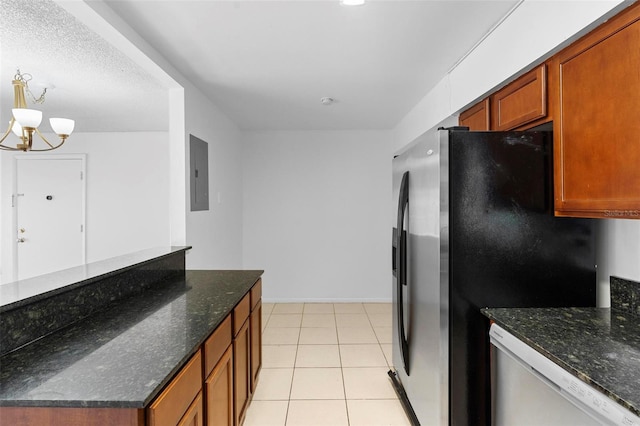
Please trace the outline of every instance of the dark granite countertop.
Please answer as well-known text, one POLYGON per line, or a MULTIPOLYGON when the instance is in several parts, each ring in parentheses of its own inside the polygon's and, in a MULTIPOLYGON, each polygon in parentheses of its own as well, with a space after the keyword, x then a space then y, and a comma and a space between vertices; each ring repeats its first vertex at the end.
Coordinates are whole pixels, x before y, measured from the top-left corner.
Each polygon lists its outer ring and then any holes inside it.
POLYGON ((0 285, 0 312, 47 298, 59 293, 68 291, 75 288, 86 285, 108 276, 117 274, 128 269, 138 268, 146 262, 153 261, 174 253, 188 250, 192 246, 169 246, 152 248, 74 267, 27 279, 6 283, 0 285))
POLYGON ((148 405, 255 283, 264 271, 186 271, 185 277, 169 279, 152 287, 143 293, 115 303, 103 311, 12 352, 0 358, 0 406, 120 407, 141 408, 148 405))
POLYGON ((581 380, 591 385, 635 414, 640 416, 640 318, 627 313, 607 308, 488 308, 482 310, 483 314, 557 364, 581 380))

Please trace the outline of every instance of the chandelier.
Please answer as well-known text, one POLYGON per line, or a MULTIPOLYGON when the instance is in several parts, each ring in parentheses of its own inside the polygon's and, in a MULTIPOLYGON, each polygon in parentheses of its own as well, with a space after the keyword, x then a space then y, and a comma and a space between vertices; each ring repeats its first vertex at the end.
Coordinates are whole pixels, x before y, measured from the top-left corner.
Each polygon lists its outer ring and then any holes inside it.
POLYGON ((12 82, 14 89, 14 106, 12 110, 12 116, 7 130, 4 135, 0 138, 0 149, 14 151, 49 151, 61 147, 72 132, 75 124, 74 120, 62 118, 50 118, 50 124, 52 129, 58 136, 60 140, 58 144, 53 144, 42 135, 38 128, 42 120, 42 112, 34 109, 28 109, 26 103, 25 92, 28 93, 33 103, 43 104, 45 97, 46 87, 40 96, 36 99, 28 87, 28 83, 31 79, 31 75, 26 73, 22 75, 18 69, 12 82), (5 141, 12 132, 20 139, 14 146, 4 145, 5 141), (34 134, 37 134, 46 145, 42 148, 34 149, 33 146, 34 134))

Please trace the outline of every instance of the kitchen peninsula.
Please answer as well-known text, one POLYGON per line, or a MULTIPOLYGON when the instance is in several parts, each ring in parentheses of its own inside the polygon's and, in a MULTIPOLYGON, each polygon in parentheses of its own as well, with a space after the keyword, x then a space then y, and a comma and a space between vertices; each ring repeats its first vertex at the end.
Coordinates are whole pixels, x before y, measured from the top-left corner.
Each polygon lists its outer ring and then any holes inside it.
MULTIPOLYGON (((178 256, 164 275, 155 270, 153 277, 161 279, 144 283, 142 291, 134 291, 121 298, 111 295, 108 303, 88 316, 4 354, 0 359, 0 423, 13 424, 89 425, 96 424, 146 425, 187 424, 190 419, 201 421, 207 416, 208 396, 227 396, 224 407, 216 406, 215 415, 225 417, 226 424, 240 423, 250 400, 260 367, 261 277, 263 271, 184 271, 184 248, 171 248, 160 258, 178 256)), ((154 260, 130 266, 119 273, 130 275, 124 281, 129 282, 154 260)), ((83 286, 68 291, 76 292, 114 277, 113 271, 83 286)), ((0 312, 3 337, 12 333, 4 320, 8 313, 7 305, 0 312)), ((27 309, 23 301, 16 309, 27 309)))

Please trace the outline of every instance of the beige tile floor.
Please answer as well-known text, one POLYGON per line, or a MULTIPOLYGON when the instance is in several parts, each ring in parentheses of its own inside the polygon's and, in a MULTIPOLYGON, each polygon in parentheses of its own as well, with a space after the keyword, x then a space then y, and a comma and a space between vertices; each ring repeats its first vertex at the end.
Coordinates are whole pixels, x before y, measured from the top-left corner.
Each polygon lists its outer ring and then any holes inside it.
POLYGON ((343 426, 410 425, 389 380, 387 374, 391 361, 391 304, 375 303, 312 303, 265 304, 263 306, 263 365, 258 385, 244 422, 244 426, 288 426, 311 425, 343 426))

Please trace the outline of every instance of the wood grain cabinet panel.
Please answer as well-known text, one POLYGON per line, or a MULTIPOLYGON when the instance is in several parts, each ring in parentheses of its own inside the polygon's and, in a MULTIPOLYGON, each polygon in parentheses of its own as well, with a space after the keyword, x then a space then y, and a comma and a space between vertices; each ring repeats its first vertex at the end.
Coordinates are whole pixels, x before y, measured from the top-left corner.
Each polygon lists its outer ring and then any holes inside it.
POLYGON ((251 377, 250 366, 251 355, 250 353, 251 345, 249 327, 249 321, 245 321, 235 337, 233 343, 233 353, 234 396, 234 414, 236 425, 238 426, 242 424, 251 396, 250 375, 251 377))
POLYGON ((147 409, 147 426, 176 426, 190 408, 194 400, 201 391, 203 381, 202 374, 202 359, 200 349, 196 353, 162 392, 147 409))
POLYGON ((200 392, 192 403, 188 408, 186 412, 180 421, 177 426, 203 426, 203 408, 202 393, 200 392))
POLYGON ((130 426, 144 426, 144 409, 112 408, 77 408, 55 407, 0 407, 0 425, 23 426, 45 425, 50 426, 102 426, 107 425, 130 426))
POLYGON ((233 311, 233 319, 234 337, 238 334, 240 329, 248 318, 250 313, 251 307, 250 299, 251 300, 250 292, 248 292, 243 298, 236 306, 233 311))
POLYGON ((228 315, 205 342, 203 349, 204 351, 205 367, 204 373, 205 377, 209 375, 232 343, 231 315, 228 315))
POLYGON ((234 397, 233 372, 233 349, 230 345, 221 357, 212 372, 207 379, 205 383, 206 397, 206 426, 233 426, 234 422, 233 397, 234 397))
POLYGON ((525 74, 495 93, 491 97, 491 130, 511 130, 547 116, 547 92, 546 63, 541 65, 525 74))
POLYGON ((254 285, 250 292, 251 308, 252 312, 256 306, 261 299, 262 291, 262 282, 261 277, 254 285))
POLYGON ((258 377, 261 368, 262 360, 262 305, 259 299, 251 313, 250 318, 250 337, 251 347, 250 354, 251 352, 250 368, 251 372, 250 381, 251 393, 254 393, 257 385, 258 377))
POLYGON ((563 216, 640 218, 640 4, 637 3, 559 53, 557 60, 559 71, 558 118, 554 123, 555 191, 555 205, 556 215, 563 216))
POLYGON ((469 127, 469 130, 474 131, 490 131, 490 99, 487 98, 461 113, 459 117, 459 125, 469 127))

